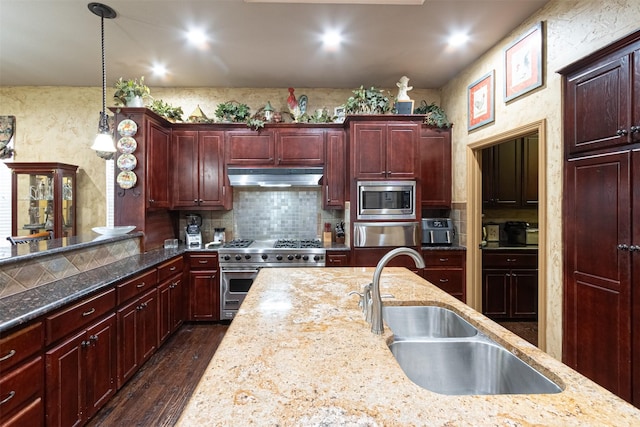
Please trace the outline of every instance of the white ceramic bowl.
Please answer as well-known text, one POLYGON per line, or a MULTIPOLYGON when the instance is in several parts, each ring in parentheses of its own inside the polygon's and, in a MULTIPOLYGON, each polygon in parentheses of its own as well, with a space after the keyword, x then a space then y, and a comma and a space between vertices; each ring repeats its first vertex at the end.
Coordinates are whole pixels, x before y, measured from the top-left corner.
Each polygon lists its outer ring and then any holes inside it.
POLYGON ((125 234, 135 229, 137 226, 119 226, 109 227, 103 226, 105 227, 95 227, 91 229, 98 234, 112 236, 125 234))

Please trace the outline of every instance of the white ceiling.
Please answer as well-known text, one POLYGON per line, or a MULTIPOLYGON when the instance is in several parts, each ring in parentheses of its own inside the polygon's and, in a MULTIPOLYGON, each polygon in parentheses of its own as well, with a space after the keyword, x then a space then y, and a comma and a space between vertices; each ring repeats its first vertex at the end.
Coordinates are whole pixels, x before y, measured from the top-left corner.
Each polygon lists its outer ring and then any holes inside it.
MULTIPOLYGON (((401 75, 410 76, 410 85, 419 88, 439 88, 545 4, 549 0, 427 0, 420 6, 396 6, 355 4, 265 3, 248 3, 243 0, 101 0, 118 12, 115 19, 105 21, 107 83, 110 87, 118 77, 132 78, 144 75, 148 86, 185 87, 315 87, 354 88, 360 86, 394 87, 401 75), (338 51, 328 52, 321 46, 320 35, 326 27, 343 33, 345 41, 338 51), (203 49, 187 44, 184 33, 191 24, 208 31, 211 40, 203 49), (470 43, 464 48, 451 49, 445 42, 449 34, 463 30, 471 35, 470 43), (164 78, 154 77, 150 70, 154 62, 164 63, 170 73, 164 78)), ((0 86, 44 85, 61 86, 101 86, 100 46, 100 18, 89 11, 87 0, 0 0, 0 86)))

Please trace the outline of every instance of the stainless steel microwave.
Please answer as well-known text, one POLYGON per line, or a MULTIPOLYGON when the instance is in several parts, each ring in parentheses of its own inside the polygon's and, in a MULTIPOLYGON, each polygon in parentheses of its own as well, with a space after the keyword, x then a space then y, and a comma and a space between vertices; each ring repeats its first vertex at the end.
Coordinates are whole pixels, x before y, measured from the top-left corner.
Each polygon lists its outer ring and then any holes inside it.
POLYGON ((404 181, 357 181, 357 220, 416 220, 416 181, 402 180, 404 181))

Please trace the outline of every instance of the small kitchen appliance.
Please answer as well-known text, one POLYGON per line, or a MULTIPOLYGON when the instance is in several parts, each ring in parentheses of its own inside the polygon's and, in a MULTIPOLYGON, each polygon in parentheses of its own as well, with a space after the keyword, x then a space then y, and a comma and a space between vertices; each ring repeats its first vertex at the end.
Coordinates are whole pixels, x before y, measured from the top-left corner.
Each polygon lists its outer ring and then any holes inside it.
POLYGON ((216 243, 225 243, 226 239, 226 237, 225 228, 214 228, 213 242, 216 243))
POLYGON ((452 220, 447 218, 426 218, 422 220, 422 243, 425 245, 451 245, 455 236, 455 231, 452 220))
POLYGON ((202 244, 202 232, 201 234, 202 216, 195 214, 186 215, 187 225, 185 231, 185 238, 187 247, 200 247, 202 244))
POLYGON ((507 244, 515 246, 524 246, 527 244, 526 239, 528 223, 521 221, 509 221, 505 223, 504 228, 507 238, 507 244))

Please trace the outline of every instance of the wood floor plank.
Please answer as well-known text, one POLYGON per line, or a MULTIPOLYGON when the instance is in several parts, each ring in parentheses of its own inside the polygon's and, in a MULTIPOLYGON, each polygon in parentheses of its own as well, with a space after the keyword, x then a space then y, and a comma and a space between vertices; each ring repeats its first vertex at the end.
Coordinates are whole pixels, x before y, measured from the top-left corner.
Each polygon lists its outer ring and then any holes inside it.
POLYGON ((87 425, 91 427, 124 426, 173 426, 177 421, 181 413, 229 326, 225 324, 207 324, 185 324, 174 334, 98 413, 87 425))

